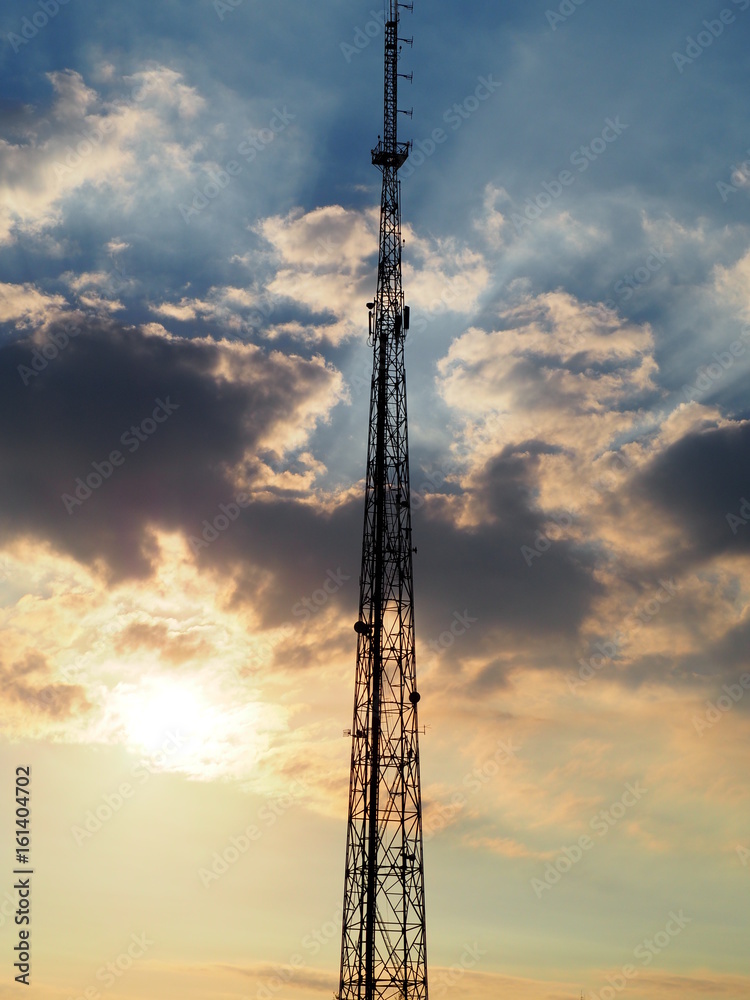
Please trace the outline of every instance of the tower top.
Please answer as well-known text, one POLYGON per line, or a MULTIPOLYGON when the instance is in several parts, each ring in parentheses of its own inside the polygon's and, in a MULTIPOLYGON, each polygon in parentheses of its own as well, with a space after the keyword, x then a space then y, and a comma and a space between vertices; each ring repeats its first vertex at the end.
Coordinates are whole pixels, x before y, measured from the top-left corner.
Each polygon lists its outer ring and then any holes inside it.
POLYGON ((389 15, 385 25, 384 107, 384 119, 383 134, 379 139, 378 145, 372 150, 372 163, 382 169, 398 170, 408 158, 411 142, 398 142, 398 114, 406 114, 411 118, 412 110, 405 111, 398 108, 398 81, 399 77, 412 81, 413 74, 402 74, 398 72, 398 65, 401 49, 404 44, 412 46, 413 38, 404 38, 399 35, 400 17, 400 8, 413 11, 413 4, 402 4, 394 0, 388 0, 389 15))

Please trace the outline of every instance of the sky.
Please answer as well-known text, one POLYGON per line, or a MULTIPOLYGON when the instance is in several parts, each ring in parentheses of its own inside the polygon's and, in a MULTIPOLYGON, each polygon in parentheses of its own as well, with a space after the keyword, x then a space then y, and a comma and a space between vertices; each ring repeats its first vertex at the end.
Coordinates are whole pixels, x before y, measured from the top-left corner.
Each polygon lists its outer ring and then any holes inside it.
MULTIPOLYGON (((18 0, 0 12, 0 748, 5 801, 0 839, 0 1000, 16 995, 15 776, 30 773, 30 995, 41 1000, 314 1000, 337 990, 351 725, 370 368, 366 303, 375 292, 380 174, 369 159, 382 127, 382 3, 214 0, 18 0)), ((417 0, 401 25, 414 44, 403 49, 401 138, 415 143, 402 175, 411 468, 428 947, 431 996, 512 1000, 741 1000, 749 997, 750 516, 750 130, 746 111, 750 1, 517 0, 488 4, 417 0)))

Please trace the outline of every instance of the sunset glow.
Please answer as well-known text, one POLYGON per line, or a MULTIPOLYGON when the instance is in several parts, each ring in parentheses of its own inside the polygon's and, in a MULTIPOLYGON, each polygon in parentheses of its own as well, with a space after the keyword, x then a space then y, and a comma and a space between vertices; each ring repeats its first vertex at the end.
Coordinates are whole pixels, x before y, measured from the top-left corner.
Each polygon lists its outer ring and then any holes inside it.
MULTIPOLYGON (((0 1000, 16 997, 17 865, 32 867, 30 995, 37 1000, 330 1000, 338 985, 352 719, 372 358, 367 305, 376 293, 381 178, 370 159, 382 128, 383 18, 378 4, 19 0, 0 12, 0 754, 5 779, 0 854, 0 1000)), ((399 135, 414 142, 402 178, 411 499, 429 980, 431 1000, 638 1000, 748 1000, 750 659, 750 134, 746 114, 750 0, 606 3, 589 0, 462 5, 416 0, 405 45, 399 135)))

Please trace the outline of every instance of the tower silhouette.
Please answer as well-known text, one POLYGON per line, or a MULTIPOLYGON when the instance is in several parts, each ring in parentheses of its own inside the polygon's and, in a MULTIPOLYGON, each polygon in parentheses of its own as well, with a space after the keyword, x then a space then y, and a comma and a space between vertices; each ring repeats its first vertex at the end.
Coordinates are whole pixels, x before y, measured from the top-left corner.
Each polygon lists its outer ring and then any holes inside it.
POLYGON ((427 976, 422 823, 414 630, 411 524, 404 343, 409 324, 409 308, 404 306, 401 271, 402 239, 399 170, 408 158, 411 143, 398 142, 398 113, 397 97, 399 77, 412 78, 397 71, 401 45, 412 41, 399 37, 400 9, 412 10, 412 5, 386 0, 384 107, 384 131, 372 153, 372 163, 383 171, 376 301, 368 303, 370 340, 373 353, 359 611, 350 779, 339 1000, 427 1000, 427 976))

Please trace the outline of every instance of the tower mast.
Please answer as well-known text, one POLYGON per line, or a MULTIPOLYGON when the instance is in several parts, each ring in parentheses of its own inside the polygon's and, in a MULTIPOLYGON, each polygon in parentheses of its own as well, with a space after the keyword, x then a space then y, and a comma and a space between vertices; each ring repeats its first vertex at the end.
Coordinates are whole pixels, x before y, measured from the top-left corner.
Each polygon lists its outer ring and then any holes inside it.
POLYGON ((404 345, 410 310, 404 306, 401 271, 401 213, 398 171, 409 155, 410 143, 398 142, 398 88, 400 43, 412 41, 399 37, 400 11, 413 5, 385 0, 384 130, 372 154, 372 163, 382 171, 379 260, 375 302, 368 304, 373 355, 359 613, 352 742, 339 1000, 427 1000, 427 979, 422 823, 414 633, 411 523, 404 345))

